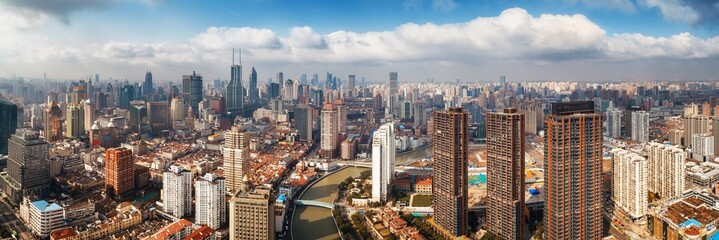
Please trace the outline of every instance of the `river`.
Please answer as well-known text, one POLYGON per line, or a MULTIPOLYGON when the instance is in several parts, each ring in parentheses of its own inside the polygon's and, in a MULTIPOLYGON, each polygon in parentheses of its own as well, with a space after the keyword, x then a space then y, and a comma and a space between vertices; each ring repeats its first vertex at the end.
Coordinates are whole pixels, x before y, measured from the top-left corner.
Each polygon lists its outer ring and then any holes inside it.
MULTIPOLYGON (((294 215, 292 221, 293 238, 299 240, 309 239, 328 240, 340 239, 340 236, 336 228, 331 215, 331 210, 325 208, 306 206, 296 206, 294 215)), ((339 184, 341 182, 349 176, 358 177, 362 171, 369 169, 367 168, 360 168, 350 167, 331 174, 316 183, 308 189, 301 197, 302 200, 313 200, 331 203, 336 196, 336 191, 339 184)), ((397 164, 402 164, 409 161, 418 160, 431 156, 432 146, 425 148, 400 154, 396 156, 395 160, 397 164)))

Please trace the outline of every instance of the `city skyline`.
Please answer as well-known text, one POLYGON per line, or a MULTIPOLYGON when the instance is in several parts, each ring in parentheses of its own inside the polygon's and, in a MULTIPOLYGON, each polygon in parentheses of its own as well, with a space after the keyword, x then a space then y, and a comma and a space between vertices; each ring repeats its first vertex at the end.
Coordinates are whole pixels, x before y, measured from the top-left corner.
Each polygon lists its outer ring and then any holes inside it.
POLYGON ((42 0, 29 1, 9 1, 1 3, 0 18, 7 23, 0 31, 7 38, 1 39, 0 55, 9 60, 0 60, 0 77, 20 76, 30 78, 77 79, 97 73, 103 78, 142 80, 142 74, 152 69, 156 82, 178 81, 182 74, 194 70, 212 79, 230 79, 226 70, 232 48, 243 48, 246 69, 257 68, 261 80, 283 71, 291 79, 299 79, 302 73, 332 72, 340 76, 354 74, 371 82, 385 81, 387 71, 403 72, 399 82, 415 82, 433 78, 437 81, 495 81, 497 76, 506 74, 509 82, 541 80, 554 81, 576 81, 715 80, 717 73, 715 67, 719 53, 719 38, 713 24, 717 22, 716 3, 689 1, 551 1, 474 4, 466 1, 440 0, 429 1, 415 0, 385 2, 363 1, 326 6, 318 3, 296 3, 277 1, 245 1, 207 5, 183 1, 77 1, 65 4, 49 4, 42 0), (324 13, 343 12, 349 15, 328 21, 324 13), (181 17, 191 13, 205 17, 186 19, 181 17), (125 15, 130 11, 138 16, 128 20, 125 15), (115 16, 127 21, 109 20, 115 16), (111 32, 100 26, 110 26, 111 32))

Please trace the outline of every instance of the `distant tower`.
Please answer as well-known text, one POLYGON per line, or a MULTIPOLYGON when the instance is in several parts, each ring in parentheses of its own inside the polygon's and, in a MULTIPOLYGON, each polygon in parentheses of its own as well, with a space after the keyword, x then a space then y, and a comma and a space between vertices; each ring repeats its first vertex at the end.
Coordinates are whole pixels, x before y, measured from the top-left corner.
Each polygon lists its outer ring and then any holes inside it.
POLYGON ((348 78, 347 90, 347 95, 350 99, 356 97, 355 90, 355 86, 356 82, 355 75, 349 75, 348 78))
POLYGON ((44 112, 43 121, 44 119, 44 136, 47 142, 54 142, 62 139, 62 120, 61 118, 62 112, 60 108, 57 103, 53 100, 53 101, 49 102, 44 112))
POLYGON ((79 104, 77 105, 72 104, 67 106, 66 115, 66 129, 65 136, 68 138, 78 139, 84 132, 84 115, 82 107, 79 104))
POLYGON ((145 79, 142 85, 142 95, 146 97, 147 98, 153 95, 154 91, 153 80, 152 73, 149 71, 147 71, 145 77, 145 79))
POLYGON ((312 133, 314 124, 313 123, 314 116, 313 115, 314 109, 306 105, 301 105, 295 108, 294 115, 295 127, 298 132, 298 136, 300 141, 305 141, 312 142, 313 138, 312 133))
POLYGON ((173 127, 176 121, 180 121, 185 119, 186 115, 185 110, 186 107, 180 97, 174 97, 171 101, 170 112, 171 110, 171 119, 173 127))
POLYGON ((608 108, 606 113, 607 115, 607 132, 609 137, 614 138, 620 138, 621 136, 621 125, 623 117, 623 113, 622 110, 615 108, 608 108))
POLYGON ((84 125, 84 130, 86 131, 90 130, 94 122, 96 117, 95 114, 95 109, 94 105, 89 98, 88 100, 83 101, 83 106, 82 106, 84 117, 83 116, 84 120, 83 119, 84 125))
POLYGON ((198 106, 199 102, 203 100, 203 77, 193 71, 193 75, 182 75, 183 82, 182 86, 183 90, 182 93, 184 102, 192 108, 193 115, 192 118, 196 117, 199 112, 198 106))
POLYGON ((385 202, 389 199, 394 180, 394 170, 396 150, 395 145, 394 123, 388 123, 379 127, 379 129, 373 134, 372 151, 372 201, 385 202))
POLYGON ((468 114, 461 108, 451 108, 447 110, 433 112, 433 156, 434 160, 433 177, 433 196, 434 222, 450 234, 452 238, 462 236, 468 232, 468 155, 468 138, 468 114))
POLYGON ((645 143, 649 142, 649 113, 645 111, 636 111, 632 113, 632 134, 631 132, 632 140, 641 143, 645 143))
POLYGON ((258 100, 259 98, 259 94, 257 77, 257 73, 254 67, 253 66, 249 74, 249 89, 248 94, 250 99, 253 100, 258 100))
POLYGON ((524 149, 525 143, 525 113, 517 113, 517 109, 509 108, 500 113, 498 112, 488 113, 486 118, 487 150, 487 220, 486 225, 488 230, 503 239, 524 239, 526 227, 524 211, 525 207, 524 166, 525 153, 524 149))
POLYGON ((234 48, 233 51, 233 63, 231 67, 231 75, 230 82, 227 84, 225 93, 226 105, 228 111, 233 115, 241 115, 244 110, 244 98, 243 94, 244 90, 242 79, 241 51, 240 54, 240 61, 239 65, 235 65, 234 60, 234 48))
POLYGON ((546 117, 545 158, 544 172, 545 176, 545 208, 544 213, 545 239, 602 239, 602 233, 602 139, 602 115, 594 112, 594 102, 589 101, 553 103, 552 108, 552 113, 546 117))
POLYGON ((241 180, 249 174, 249 134, 239 126, 232 126, 231 130, 225 132, 225 139, 223 149, 223 160, 224 176, 227 181, 227 190, 230 194, 234 194, 242 189, 241 186, 241 180))
POLYGON ((179 166, 174 165, 170 167, 169 172, 163 172, 163 189, 162 194, 164 209, 164 211, 176 217, 181 218, 192 214, 192 185, 193 179, 191 171, 186 170, 179 166))

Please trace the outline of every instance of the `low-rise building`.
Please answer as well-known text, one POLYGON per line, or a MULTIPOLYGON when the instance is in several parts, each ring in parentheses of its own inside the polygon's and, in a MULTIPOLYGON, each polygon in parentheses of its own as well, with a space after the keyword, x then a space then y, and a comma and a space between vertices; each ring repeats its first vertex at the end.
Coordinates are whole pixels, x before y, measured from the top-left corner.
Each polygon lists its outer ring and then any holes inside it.
POLYGON ((53 231, 50 236, 52 240, 76 240, 99 239, 104 239, 114 234, 140 224, 142 221, 142 215, 140 210, 128 201, 120 204, 112 211, 108 215, 106 220, 93 223, 81 229, 73 228, 64 228, 53 231))
POLYGON ((423 195, 432 195, 432 177, 425 177, 425 178, 417 180, 415 184, 415 193, 423 195))
POLYGON ((65 225, 65 211, 61 206, 55 203, 49 203, 44 200, 42 200, 31 202, 26 197, 20 207, 21 218, 25 221, 30 228, 31 232, 41 237, 48 237, 53 230, 64 227, 65 225))
POLYGON ((707 189, 712 188, 715 184, 719 183, 719 163, 711 162, 688 162, 686 165, 686 182, 689 188, 694 188, 707 189))
POLYGON ((164 227, 154 234, 150 236, 142 239, 145 240, 182 240, 189 236, 192 232, 192 223, 185 219, 181 219, 174 222, 164 227))
POLYGON ((710 194, 693 190, 690 190, 683 193, 683 195, 667 199, 651 210, 648 221, 649 230, 652 235, 658 239, 715 239, 719 238, 719 229, 716 228, 719 223, 719 198, 710 194))

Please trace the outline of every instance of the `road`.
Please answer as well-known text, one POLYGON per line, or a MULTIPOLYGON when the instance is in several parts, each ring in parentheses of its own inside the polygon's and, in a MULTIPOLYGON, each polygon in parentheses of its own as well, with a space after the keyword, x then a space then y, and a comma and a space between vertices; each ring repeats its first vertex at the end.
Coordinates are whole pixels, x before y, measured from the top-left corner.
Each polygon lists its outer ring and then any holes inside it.
POLYGON ((14 209, 3 200, 0 203, 0 221, 2 221, 1 226, 6 229, 9 229, 11 233, 13 230, 18 232, 18 233, 22 232, 26 229, 23 223, 17 217, 14 209))

